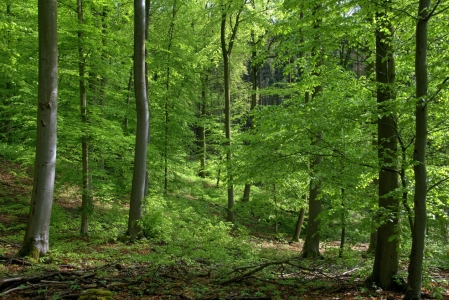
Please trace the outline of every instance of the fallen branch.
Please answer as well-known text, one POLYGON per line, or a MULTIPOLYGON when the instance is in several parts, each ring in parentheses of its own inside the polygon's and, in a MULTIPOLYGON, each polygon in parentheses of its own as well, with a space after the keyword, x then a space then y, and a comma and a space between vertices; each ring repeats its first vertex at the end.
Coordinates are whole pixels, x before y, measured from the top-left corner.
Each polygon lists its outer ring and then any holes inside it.
POLYGON ((34 287, 31 284, 30 286, 22 287, 18 287, 12 288, 1 293, 4 295, 5 295, 12 292, 17 291, 29 289, 34 287))
MULTIPOLYGON (((288 263, 289 263, 290 259, 286 260, 273 262, 268 262, 261 265, 252 270, 245 273, 220 283, 221 285, 225 285, 231 283, 240 281, 256 273, 261 271, 266 268, 270 266, 277 265, 282 265, 288 263)), ((248 269, 252 267, 242 267, 234 270, 233 272, 244 269, 248 269)))
POLYGON ((343 276, 344 276, 349 274, 361 268, 356 267, 358 268, 355 268, 351 270, 345 272, 340 275, 343 276))

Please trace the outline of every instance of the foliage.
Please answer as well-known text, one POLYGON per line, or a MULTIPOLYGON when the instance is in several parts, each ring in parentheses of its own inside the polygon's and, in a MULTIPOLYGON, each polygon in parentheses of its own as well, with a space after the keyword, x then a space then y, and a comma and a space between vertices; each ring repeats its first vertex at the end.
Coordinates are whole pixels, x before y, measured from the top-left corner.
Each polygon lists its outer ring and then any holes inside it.
MULTIPOLYGON (((346 269, 357 268, 351 279, 368 277, 372 259, 362 260, 355 246, 369 241, 369 233, 391 217, 391 212, 379 209, 376 181, 382 162, 377 160, 377 120, 381 117, 376 102, 375 55, 375 13, 379 5, 371 1, 227 1, 231 10, 243 7, 242 18, 231 61, 231 126, 233 142, 229 150, 224 133, 223 102, 223 64, 220 51, 221 1, 151 1, 147 47, 150 117, 150 141, 147 160, 149 194, 145 200, 142 222, 147 239, 130 246, 119 242, 126 228, 136 124, 132 82, 132 2, 96 0, 84 3, 84 24, 78 24, 74 3, 59 2, 59 91, 58 140, 55 199, 50 232, 53 261, 93 266, 117 259, 115 251, 124 251, 126 263, 147 261, 159 266, 176 265, 181 260, 189 266, 197 266, 198 261, 208 263, 201 268, 226 274, 226 269, 276 258, 283 250, 268 250, 260 244, 279 245, 293 233, 299 211, 306 206, 312 180, 320 179, 322 206, 320 235, 325 246, 339 239, 344 225, 346 230, 346 245, 340 260, 338 248, 331 247, 325 251, 325 258, 346 269), (81 142, 85 137, 89 142, 90 172, 92 176, 94 207, 90 213, 90 237, 79 238, 81 186, 81 142), (79 107, 79 45, 84 48, 88 104, 87 123, 81 122, 79 107), (235 227, 225 222, 227 168, 232 171, 236 202, 233 210, 237 217, 235 227), (199 178, 200 126, 206 130, 206 178, 199 178), (251 201, 242 203, 243 185, 251 183, 251 201), (257 66, 257 92, 251 90, 251 66, 257 66), (322 157, 322 164, 312 171, 311 162, 316 155, 322 157), (311 101, 307 98, 319 85, 323 91, 311 101), (257 95, 258 105, 250 112, 251 95, 257 95), (232 164, 227 166, 224 158, 228 150, 233 154, 232 164), (91 261, 83 249, 96 248, 91 261), (316 132, 322 132, 321 142, 315 145, 316 132), (85 35, 78 39, 80 29, 85 35)), ((34 162, 37 86, 37 10, 33 1, 6 1, 0 15, 0 162, 17 162, 31 170, 34 162)), ((435 273, 435 266, 448 269, 447 253, 449 200, 448 159, 448 66, 447 3, 443 4, 429 24, 428 60, 429 80, 427 165, 428 175, 428 223, 425 268, 435 273)), ((402 175, 401 187, 391 195, 403 200, 400 209, 401 226, 393 238, 399 239, 402 263, 406 263, 410 249, 409 207, 413 213, 413 159, 415 90, 414 59, 415 2, 394 0, 391 19, 395 32, 393 41, 396 63, 396 98, 382 114, 396 114, 399 157, 392 166, 402 175)), ((32 183, 21 181, 32 172, 9 167, 0 185, 0 231, 7 242, 20 243, 28 210, 29 189, 17 194, 14 177, 24 190, 32 183)), ((435 277, 425 277, 425 288, 439 293, 435 277)), ((274 278, 273 267, 262 271, 264 280, 274 278)), ((198 284, 196 292, 204 295, 211 286, 198 284)), ((268 285, 256 292, 268 295, 276 288, 268 285)), ((2 255, 9 253, 10 246, 2 248, 2 255)), ((310 223, 306 217, 303 228, 310 223)))

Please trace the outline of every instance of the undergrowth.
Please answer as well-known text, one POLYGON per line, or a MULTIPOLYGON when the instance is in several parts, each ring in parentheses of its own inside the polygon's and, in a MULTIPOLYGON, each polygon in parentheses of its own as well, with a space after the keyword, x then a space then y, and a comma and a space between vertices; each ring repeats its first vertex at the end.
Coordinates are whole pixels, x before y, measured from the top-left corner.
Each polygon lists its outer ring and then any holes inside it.
MULTIPOLYGON (((186 166, 182 172, 173 175, 172 189, 164 196, 160 189, 154 188, 144 200, 142 224, 146 238, 130 244, 123 239, 127 225, 127 194, 100 193, 95 195, 95 208, 90 216, 88 236, 79 236, 80 216, 80 191, 74 183, 58 183, 51 219, 49 255, 24 268, 0 265, 0 277, 13 276, 58 270, 63 266, 82 270, 94 269, 101 278, 121 275, 120 267, 104 270, 105 266, 118 265, 128 268, 144 265, 149 267, 140 276, 157 276, 161 272, 170 272, 171 268, 200 276, 185 289, 188 293, 197 297, 214 293, 218 295, 229 295, 234 280, 249 273, 239 295, 259 296, 268 295, 274 299, 288 299, 275 291, 292 288, 299 294, 331 288, 335 283, 326 276, 344 276, 346 286, 359 286, 371 274, 373 257, 365 253, 366 245, 360 245, 349 239, 342 252, 334 240, 338 239, 339 228, 327 228, 326 235, 335 238, 322 241, 324 260, 298 261, 301 243, 289 243, 297 215, 278 206, 276 215, 272 214, 275 207, 270 195, 254 186, 251 202, 236 204, 237 224, 232 224, 224 221, 226 196, 224 189, 215 188, 214 179, 203 180, 194 175, 192 167, 186 166), (318 270, 326 275, 319 278, 310 270, 318 270), (229 286, 219 284, 228 282, 229 286), (200 279, 206 276, 207 280, 200 279)), ((7 188, 0 191, 0 257, 14 257, 19 249, 25 229, 31 180, 29 169, 8 163, 2 158, 2 180, 7 188)), ((440 270, 449 268, 448 245, 440 241, 430 240, 426 248, 425 265, 428 274, 424 279, 424 285, 431 295, 441 298, 445 291, 441 286, 449 285, 445 277, 433 276, 440 270)), ((405 276, 408 249, 410 245, 402 243, 400 276, 405 276)), ((236 191, 241 192, 243 187, 237 187, 236 191)), ((354 236, 361 236, 359 230, 354 236)))

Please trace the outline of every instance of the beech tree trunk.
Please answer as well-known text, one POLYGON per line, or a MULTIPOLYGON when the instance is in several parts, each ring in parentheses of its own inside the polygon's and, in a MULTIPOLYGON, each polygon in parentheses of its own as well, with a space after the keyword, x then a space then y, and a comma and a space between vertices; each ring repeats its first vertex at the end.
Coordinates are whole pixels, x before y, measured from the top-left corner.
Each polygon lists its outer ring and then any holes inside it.
MULTIPOLYGON (((255 61, 257 56, 257 52, 255 48, 256 44, 255 37, 255 33, 253 32, 251 33, 252 43, 253 49, 251 59, 251 79, 252 89, 251 100, 250 113, 256 108, 257 104, 257 88, 258 90, 257 81, 257 73, 258 67, 255 61)), ((249 202, 250 198, 251 186, 251 182, 247 182, 244 187, 243 202, 249 202)), ((253 119, 251 114, 248 118, 248 127, 251 128, 253 127, 253 119)))
MULTIPOLYGON (((91 177, 89 173, 89 151, 88 138, 85 133, 83 133, 82 142, 82 194, 81 217, 81 222, 80 235, 88 235, 89 230, 88 223, 89 216, 92 210, 93 201, 92 200, 92 194, 90 181, 91 177)), ((87 125, 87 99, 85 77, 85 60, 83 46, 83 32, 80 28, 78 32, 78 37, 79 75, 80 103, 81 117, 85 130, 87 125)), ((83 6, 82 0, 78 0, 77 4, 78 22, 80 26, 84 23, 83 16, 83 6)))
POLYGON ((168 142, 169 138, 169 125, 170 119, 169 106, 170 108, 169 101, 170 82, 171 70, 171 51, 173 39, 175 20, 177 9, 176 4, 176 0, 175 0, 173 4, 172 11, 172 17, 168 31, 168 35, 169 39, 167 47, 167 58, 166 79, 165 86, 166 90, 165 107, 164 106, 165 112, 165 121, 164 144, 164 193, 167 194, 168 192, 168 156, 169 146, 168 142))
MULTIPOLYGON (((308 218, 307 233, 305 241, 303 247, 301 256, 308 258, 312 258, 320 256, 319 248, 320 240, 319 227, 320 229, 320 221, 318 217, 321 212, 322 208, 322 202, 320 196, 321 183, 321 179, 316 180, 310 180, 309 201, 309 207, 308 218)), ((322 160, 320 156, 317 156, 314 160, 311 166, 312 169, 316 169, 316 167, 320 165, 322 160)), ((317 139, 318 141, 321 136, 321 133, 317 139)))
MULTIPOLYGON (((341 234, 340 243, 339 258, 342 258, 343 254, 346 236, 346 219, 347 215, 345 211, 342 211, 341 216, 341 234)), ((345 191, 343 187, 341 190, 341 204, 343 210, 345 208, 344 193, 345 191)))
POLYGON ((295 231, 293 235, 292 240, 293 242, 297 242, 299 241, 303 223, 305 214, 305 209, 303 206, 300 210, 295 228, 295 231))
POLYGON ((205 122, 206 118, 207 98, 207 90, 208 76, 206 73, 202 79, 202 85, 200 109, 201 119, 201 124, 199 128, 200 134, 200 146, 201 150, 200 151, 200 170, 199 175, 202 179, 206 177, 206 157, 207 153, 206 134, 206 129, 205 122))
POLYGON ((231 135, 230 96, 230 64, 229 60, 230 56, 227 52, 223 54, 224 62, 224 76, 225 98, 225 130, 226 142, 228 147, 226 153, 227 173, 228 177, 227 188, 228 201, 227 210, 227 221, 234 223, 235 219, 233 210, 234 202, 234 194, 233 177, 231 163, 232 165, 232 153, 230 148, 231 146, 231 135))
MULTIPOLYGON (((315 174, 310 175, 316 179, 310 179, 308 221, 307 232, 301 255, 303 257, 310 258, 319 257, 320 255, 319 251, 320 237, 319 231, 320 227, 320 221, 318 217, 322 209, 322 201, 320 197, 320 193, 322 182, 320 178, 315 174)), ((319 11, 321 8, 321 4, 317 4, 314 8, 313 14, 315 18, 313 29, 314 27, 315 35, 314 40, 316 44, 312 49, 312 57, 317 57, 317 63, 314 67, 318 70, 322 64, 322 51, 320 48, 320 38, 318 33, 321 26, 321 20, 319 15, 319 11)), ((314 157, 310 167, 313 173, 318 172, 318 168, 322 162, 322 158, 318 155, 314 157)), ((322 87, 319 83, 314 89, 312 96, 312 99, 320 95, 322 91, 322 87)), ((314 140, 311 144, 317 145, 321 142, 322 136, 322 132, 316 132, 314 140)), ((307 92, 305 96, 305 103, 309 102, 309 93, 307 92)), ((315 70, 314 76, 319 77, 320 73, 315 70)))
POLYGON ((134 0, 134 80, 137 116, 136 143, 135 147, 134 166, 128 225, 128 234, 132 240, 143 237, 142 225, 138 222, 142 219, 142 201, 145 195, 146 177, 146 162, 149 126, 149 116, 145 70, 145 47, 146 7, 145 0, 134 0))
POLYGON ((416 43, 415 64, 416 86, 416 115, 415 123, 416 137, 414 149, 414 161, 417 162, 414 166, 415 183, 414 204, 414 220, 412 234, 412 246, 408 271, 408 280, 406 293, 403 299, 421 299, 422 275, 422 268, 425 242, 426 218, 427 175, 426 170, 425 153, 427 141, 427 92, 428 88, 427 67, 427 27, 428 27, 430 0, 420 0, 418 8, 418 21, 416 29, 416 43))
POLYGON ((378 25, 376 29, 376 70, 377 92, 378 114, 380 116, 378 120, 378 157, 380 165, 379 180, 379 206, 382 215, 378 216, 384 221, 378 229, 377 238, 377 244, 372 274, 370 280, 383 289, 388 290, 396 288, 397 283, 394 277, 397 273, 398 269, 398 239, 394 236, 398 234, 398 229, 399 223, 398 218, 399 198, 389 194, 399 188, 399 180, 397 166, 398 152, 398 144, 396 124, 396 116, 394 112, 395 90, 395 62, 393 54, 393 28, 388 19, 392 4, 390 0, 384 0, 382 7, 376 14, 378 25))
POLYGON ((58 58, 57 17, 57 0, 38 0, 38 25, 39 47, 38 104, 36 150, 34 172, 33 187, 29 215, 23 244, 19 252, 19 256, 30 256, 37 259, 48 252, 49 248, 49 229, 51 212, 53 200, 56 156, 56 146, 58 75, 58 58))
POLYGON ((226 153, 227 173, 227 201, 228 199, 227 208, 227 221, 234 223, 235 219, 233 208, 235 200, 234 199, 234 190, 232 168, 232 157, 231 146, 232 142, 231 137, 231 113, 230 109, 231 103, 230 78, 230 59, 234 43, 240 22, 240 17, 244 3, 242 5, 236 13, 235 21, 234 24, 230 24, 231 28, 231 34, 228 44, 226 40, 227 19, 229 16, 230 12, 228 11, 229 7, 223 0, 221 4, 222 13, 221 17, 220 40, 223 59, 224 77, 224 81, 225 107, 224 111, 225 117, 225 133, 227 149, 226 153))

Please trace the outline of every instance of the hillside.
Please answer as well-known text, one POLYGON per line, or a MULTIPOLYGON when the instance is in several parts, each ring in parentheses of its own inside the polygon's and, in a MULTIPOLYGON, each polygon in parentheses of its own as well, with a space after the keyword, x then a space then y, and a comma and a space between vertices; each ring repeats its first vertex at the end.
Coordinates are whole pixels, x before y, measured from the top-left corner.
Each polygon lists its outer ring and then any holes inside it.
MULTIPOLYGON (((37 261, 16 257, 25 226, 31 184, 31 170, 0 157, 0 195, 1 207, 0 224, 1 228, 0 239, 0 289, 4 299, 77 299, 88 290, 92 293, 106 290, 112 292, 113 299, 318 299, 401 299, 402 294, 365 287, 364 280, 370 273, 371 258, 365 257, 366 245, 353 245, 345 251, 344 259, 338 259, 338 243, 323 243, 323 259, 315 260, 299 259, 300 243, 288 243, 286 237, 267 233, 267 228, 256 227, 249 233, 245 229, 228 228, 222 223, 207 221, 201 222, 203 236, 196 236, 192 226, 189 230, 194 235, 186 237, 181 229, 177 232, 178 239, 148 239, 133 244, 121 241, 120 237, 115 236, 110 221, 115 214, 126 214, 124 209, 109 210, 104 206, 103 218, 96 218, 92 225, 96 228, 100 225, 104 231, 94 232, 90 237, 81 237, 77 234, 76 225, 78 220, 76 204, 68 198, 76 188, 61 187, 54 204, 54 214, 52 218, 51 254, 37 261)), ((446 292, 449 273, 440 271, 428 274, 438 282, 442 298, 446 292)), ((202 203, 210 216, 221 214, 216 205, 202 203)), ((200 202, 193 197, 186 197, 182 201, 200 202)), ((200 222, 199 218, 191 217, 191 222, 200 222)), ((185 218, 186 214, 178 212, 180 217, 185 218)))

